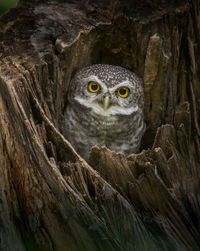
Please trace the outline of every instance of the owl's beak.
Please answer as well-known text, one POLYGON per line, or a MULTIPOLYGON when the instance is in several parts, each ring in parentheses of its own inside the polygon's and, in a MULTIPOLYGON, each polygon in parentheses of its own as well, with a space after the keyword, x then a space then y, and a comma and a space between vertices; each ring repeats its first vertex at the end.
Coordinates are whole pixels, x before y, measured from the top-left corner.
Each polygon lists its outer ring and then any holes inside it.
POLYGON ((105 112, 108 108, 110 103, 110 96, 106 95, 104 98, 103 102, 104 110, 105 112))

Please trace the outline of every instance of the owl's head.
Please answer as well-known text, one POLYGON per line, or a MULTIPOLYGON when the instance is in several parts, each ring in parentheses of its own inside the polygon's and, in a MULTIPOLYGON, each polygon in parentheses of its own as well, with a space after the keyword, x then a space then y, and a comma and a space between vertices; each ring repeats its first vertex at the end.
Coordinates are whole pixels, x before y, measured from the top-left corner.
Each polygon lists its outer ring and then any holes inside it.
POLYGON ((144 101, 143 86, 141 79, 132 72, 126 69, 119 66, 115 66, 103 64, 96 64, 91 66, 83 68, 77 72, 72 80, 71 80, 68 98, 69 103, 77 103, 95 113, 100 114, 104 116, 117 115, 129 115, 139 110, 143 110, 144 101))

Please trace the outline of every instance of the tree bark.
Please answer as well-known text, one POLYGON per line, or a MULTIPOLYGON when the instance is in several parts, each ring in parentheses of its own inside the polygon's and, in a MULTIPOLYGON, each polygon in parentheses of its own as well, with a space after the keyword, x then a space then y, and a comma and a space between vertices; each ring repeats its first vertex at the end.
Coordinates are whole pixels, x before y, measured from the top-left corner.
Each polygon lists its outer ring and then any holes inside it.
POLYGON ((66 1, 56 0, 48 1, 26 0, 18 2, 17 6, 0 18, 0 205, 0 250, 6 251, 41 250, 93 251, 98 250, 200 250, 200 179, 200 83, 200 16, 198 0, 172 1, 136 1, 109 0, 103 1, 66 1), (63 121, 63 114, 67 104, 66 99, 69 82, 77 69, 95 63, 105 63, 123 66, 133 71, 143 79, 145 95, 145 117, 147 129, 143 139, 140 153, 127 156, 113 152, 104 147, 92 147, 88 163, 79 156, 61 132, 63 121))

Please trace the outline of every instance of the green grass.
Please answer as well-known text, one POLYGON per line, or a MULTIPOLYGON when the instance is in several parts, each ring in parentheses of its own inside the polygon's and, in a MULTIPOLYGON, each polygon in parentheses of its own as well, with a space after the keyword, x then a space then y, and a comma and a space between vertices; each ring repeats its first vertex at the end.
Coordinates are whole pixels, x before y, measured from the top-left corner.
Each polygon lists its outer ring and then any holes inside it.
POLYGON ((19 0, 0 0, 0 15, 1 15, 16 4, 18 1, 19 0))

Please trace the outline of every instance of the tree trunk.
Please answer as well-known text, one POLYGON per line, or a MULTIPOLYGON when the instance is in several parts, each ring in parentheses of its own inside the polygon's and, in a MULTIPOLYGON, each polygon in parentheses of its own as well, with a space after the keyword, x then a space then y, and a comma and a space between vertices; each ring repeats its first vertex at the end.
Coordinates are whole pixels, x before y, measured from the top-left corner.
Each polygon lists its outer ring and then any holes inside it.
POLYGON ((198 0, 153 1, 124 1, 120 0, 92 1, 67 1, 55 0, 49 1, 25 0, 19 2, 17 6, 0 18, 0 199, 0 251, 45 250, 87 251, 104 250, 137 250, 200 250, 200 133, 200 53, 200 16, 198 0), (105 63, 123 66, 133 71, 144 80, 145 102, 145 117, 147 129, 142 141, 141 152, 127 156, 113 152, 106 148, 95 147, 91 150, 88 163, 79 156, 61 133, 68 86, 71 78, 77 69, 95 63, 105 63))

